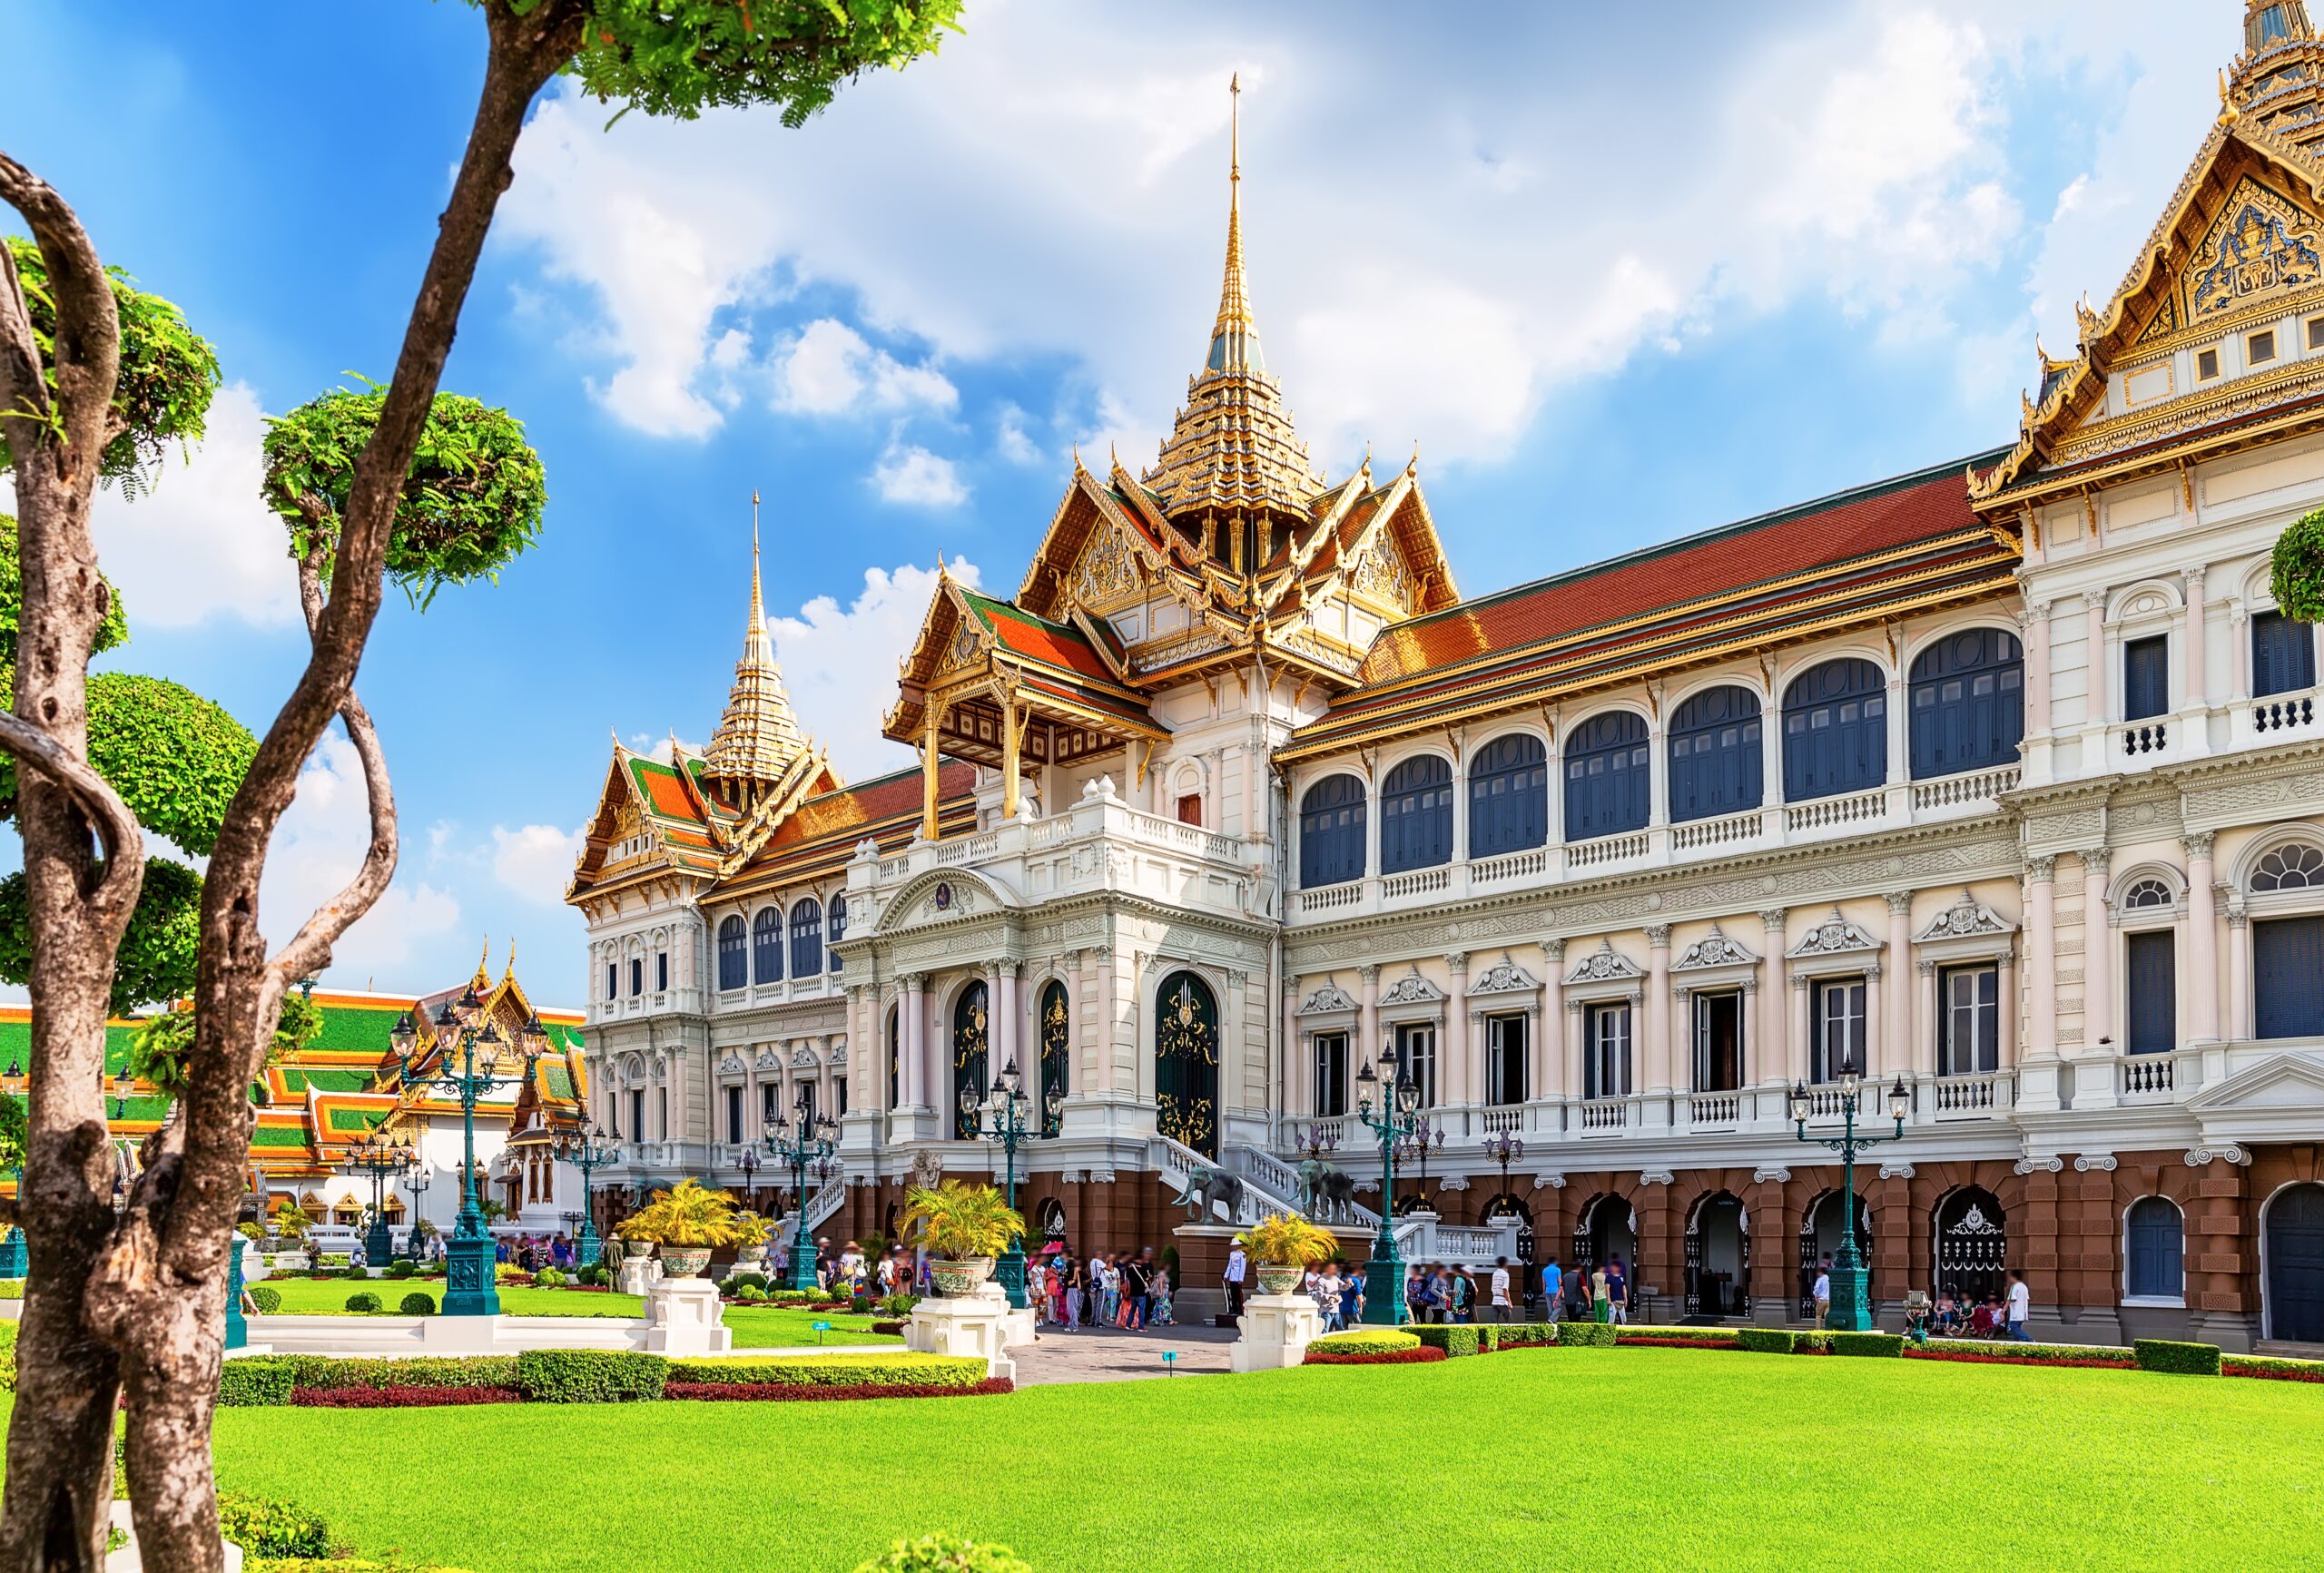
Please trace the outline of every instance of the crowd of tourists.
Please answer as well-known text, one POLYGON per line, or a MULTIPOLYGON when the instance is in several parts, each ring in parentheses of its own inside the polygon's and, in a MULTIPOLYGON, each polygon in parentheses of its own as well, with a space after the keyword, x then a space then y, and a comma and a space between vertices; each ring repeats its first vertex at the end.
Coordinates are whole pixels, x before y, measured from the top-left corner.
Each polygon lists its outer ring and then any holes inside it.
POLYGON ((1094 1253, 1084 1261, 1053 1243, 1028 1263, 1028 1293, 1040 1324, 1069 1332, 1088 1329, 1138 1331, 1174 1325, 1172 1272, 1167 1264, 1157 1260, 1152 1248, 1094 1253))

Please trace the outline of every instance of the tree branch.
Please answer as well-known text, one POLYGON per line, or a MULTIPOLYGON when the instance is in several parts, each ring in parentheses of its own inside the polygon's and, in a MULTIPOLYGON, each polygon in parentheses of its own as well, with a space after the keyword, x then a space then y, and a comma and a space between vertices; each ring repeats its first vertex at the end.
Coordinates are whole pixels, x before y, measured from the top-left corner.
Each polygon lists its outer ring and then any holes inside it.
POLYGON ((20 763, 52 780, 74 797, 93 824, 103 850, 103 865, 95 870, 95 882, 83 889, 84 901, 107 918, 118 911, 125 921, 138 897, 144 863, 142 832, 135 817, 115 790, 95 771, 45 732, 14 713, 0 710, 0 749, 15 756, 20 763))
MULTIPOLYGON (((9 155, 0 152, 0 199, 21 212, 41 251, 57 321, 53 349, 55 379, 54 401, 59 415, 57 476, 67 486, 84 478, 75 467, 85 460, 85 478, 93 485, 106 437, 118 361, 118 325, 110 280, 86 232, 61 194, 9 155)), ((35 354, 32 379, 41 381, 35 354)), ((17 448, 20 466, 25 450, 17 448)))

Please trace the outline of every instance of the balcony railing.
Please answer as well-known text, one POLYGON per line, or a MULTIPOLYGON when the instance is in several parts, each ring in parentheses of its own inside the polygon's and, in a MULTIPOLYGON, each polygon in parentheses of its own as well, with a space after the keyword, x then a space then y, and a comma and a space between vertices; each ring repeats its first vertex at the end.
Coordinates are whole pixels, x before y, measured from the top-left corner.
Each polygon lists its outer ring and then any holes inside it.
POLYGON ((2252 701, 2247 712, 2251 731, 2257 741, 2272 742, 2311 734, 2317 730, 2319 692, 2311 689, 2267 696, 2252 701))
POLYGON ((1786 805, 1787 830, 1794 832, 1868 825, 1883 818, 1886 811, 1887 795, 1884 788, 1786 805))
POLYGON ((1765 830, 1763 811, 1756 810, 1720 818, 1683 821, 1671 827, 1669 842, 1674 852, 1737 845, 1757 840, 1765 830))

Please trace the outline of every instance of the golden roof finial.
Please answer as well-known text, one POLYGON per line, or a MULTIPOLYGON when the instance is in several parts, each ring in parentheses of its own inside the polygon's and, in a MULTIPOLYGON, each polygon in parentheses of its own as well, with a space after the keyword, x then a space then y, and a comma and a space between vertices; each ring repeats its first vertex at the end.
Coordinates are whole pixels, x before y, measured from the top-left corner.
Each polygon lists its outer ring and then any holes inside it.
POLYGON ((487 933, 483 939, 480 949, 479 961, 475 976, 475 981, 481 983, 489 983, 488 966, 489 942, 487 933))
MULTIPOLYGON (((752 497, 753 569, 744 651, 737 664, 727 707, 704 752, 708 776, 724 781, 761 782, 777 780, 804 749, 804 740, 788 700, 763 613, 759 510, 762 497, 754 487, 752 497)), ((672 732, 672 759, 677 759, 676 740, 672 732)))
POLYGON ((507 963, 504 974, 504 981, 512 981, 514 978, 514 962, 516 951, 516 942, 512 936, 509 945, 507 963))
POLYGON ((1250 310, 1245 274, 1239 210, 1239 72, 1230 78, 1230 213, 1221 301, 1206 369, 1208 372, 1265 370, 1258 349, 1255 319, 1250 310))

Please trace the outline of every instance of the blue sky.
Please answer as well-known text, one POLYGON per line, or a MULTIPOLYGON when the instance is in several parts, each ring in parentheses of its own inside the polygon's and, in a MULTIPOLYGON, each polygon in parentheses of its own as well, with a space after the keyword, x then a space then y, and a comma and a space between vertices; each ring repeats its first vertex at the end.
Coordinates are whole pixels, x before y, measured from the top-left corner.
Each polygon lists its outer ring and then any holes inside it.
MULTIPOLYGON (((1074 451, 1147 463, 1207 339, 1223 245, 1228 74, 1242 73, 1246 253, 1264 346, 1318 460, 1333 474, 1413 449, 1460 585, 1472 594, 2007 440, 2040 328, 2053 351, 2072 343, 2072 300, 2117 281, 2216 111, 2214 72, 2240 44, 2236 1, 1478 6, 1104 6, 970 0, 966 33, 908 72, 861 83, 803 132, 755 114, 622 123, 555 89, 538 105, 444 383, 522 418, 550 477, 545 538, 500 583, 384 614, 359 683, 384 733, 406 832, 389 899, 347 939, 331 981, 418 993, 514 941, 537 998, 581 998, 580 923, 556 899, 608 757, 608 739, 704 741, 726 693, 747 592, 749 494, 764 493, 770 606, 800 714, 854 778, 907 762, 875 732, 940 553, 1009 588, 1054 509, 1074 451)), ((182 680, 262 727, 297 667, 290 564, 255 498, 260 418, 390 362, 481 75, 481 22, 453 0, 246 6, 228 27, 202 7, 18 0, 0 143, 62 189, 110 260, 178 302, 220 349, 227 379, 206 444, 147 501, 100 503, 99 550, 126 595, 135 639, 116 663, 182 680)), ((360 855, 361 795, 340 742, 311 765, 266 888, 266 928, 285 934, 360 855)))

